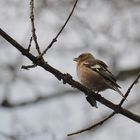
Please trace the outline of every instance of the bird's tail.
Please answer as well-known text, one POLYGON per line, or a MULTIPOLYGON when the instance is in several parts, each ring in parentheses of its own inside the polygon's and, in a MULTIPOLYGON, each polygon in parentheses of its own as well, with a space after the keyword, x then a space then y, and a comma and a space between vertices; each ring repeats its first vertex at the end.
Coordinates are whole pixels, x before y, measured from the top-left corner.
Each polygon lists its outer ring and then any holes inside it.
POLYGON ((113 89, 119 93, 125 100, 126 98, 123 94, 118 88, 119 87, 113 87, 113 89))

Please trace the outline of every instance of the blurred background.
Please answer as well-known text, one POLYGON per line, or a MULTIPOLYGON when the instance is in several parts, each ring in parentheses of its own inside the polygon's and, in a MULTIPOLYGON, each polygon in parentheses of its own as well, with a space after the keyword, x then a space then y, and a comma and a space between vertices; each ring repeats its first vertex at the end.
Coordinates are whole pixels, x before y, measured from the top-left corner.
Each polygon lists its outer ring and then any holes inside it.
MULTIPOLYGON (((140 128, 139 124, 121 115, 117 115, 109 120, 101 126, 97 128, 74 136, 68 137, 67 134, 87 127, 103 119, 113 111, 99 103, 98 104, 98 109, 92 108, 86 100, 84 94, 75 89, 72 88, 68 85, 64 85, 51 74, 38 67, 28 70, 21 69, 22 64, 23 65, 33 64, 0 36, 0 140, 44 140, 42 139, 51 140, 102 140, 100 139, 109 140, 133 140, 131 139, 139 140, 139 136, 140 128)), ((76 81, 77 81, 75 64, 72 59, 83 52, 90 52, 100 59, 104 60, 110 67, 114 74, 118 78, 118 82, 122 88, 122 92, 125 93, 140 71, 140 0, 79 0, 79 1, 72 17, 64 30, 59 37, 57 42, 53 46, 45 55, 45 60, 54 67, 65 73, 70 73, 76 81)), ((35 22, 39 45, 43 51, 61 28, 69 14, 74 3, 74 0, 35 0, 35 22)), ((0 0, 0 27, 27 49, 31 35, 31 27, 29 15, 29 1, 21 0, 0 0)), ((132 90, 127 102, 122 106, 137 114, 140 114, 140 83, 138 83, 132 90)), ((119 103, 121 96, 112 90, 107 90, 102 92, 101 95, 115 103, 119 103)), ((37 55, 33 42, 32 45, 31 52, 35 55, 37 55)))

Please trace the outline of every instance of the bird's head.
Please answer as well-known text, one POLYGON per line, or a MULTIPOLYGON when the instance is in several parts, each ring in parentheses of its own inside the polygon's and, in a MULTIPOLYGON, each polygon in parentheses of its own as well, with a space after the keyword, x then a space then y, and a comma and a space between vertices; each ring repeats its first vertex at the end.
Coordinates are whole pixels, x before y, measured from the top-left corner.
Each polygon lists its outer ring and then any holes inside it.
POLYGON ((76 62, 83 61, 84 61, 88 59, 93 59, 95 57, 90 53, 84 53, 80 54, 77 58, 72 59, 76 62))

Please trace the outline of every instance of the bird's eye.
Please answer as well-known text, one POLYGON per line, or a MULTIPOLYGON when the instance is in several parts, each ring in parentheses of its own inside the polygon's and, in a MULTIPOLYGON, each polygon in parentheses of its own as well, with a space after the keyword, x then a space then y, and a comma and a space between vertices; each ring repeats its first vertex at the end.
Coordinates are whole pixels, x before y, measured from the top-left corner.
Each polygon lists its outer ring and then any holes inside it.
POLYGON ((79 58, 83 58, 85 56, 83 54, 79 56, 79 58))

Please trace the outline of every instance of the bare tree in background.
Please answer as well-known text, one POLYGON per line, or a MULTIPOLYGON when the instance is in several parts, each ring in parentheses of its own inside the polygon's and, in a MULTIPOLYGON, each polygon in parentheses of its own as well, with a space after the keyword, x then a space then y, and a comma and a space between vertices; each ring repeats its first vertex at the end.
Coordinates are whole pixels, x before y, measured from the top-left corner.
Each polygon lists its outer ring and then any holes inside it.
MULTIPOLYGON (((112 55, 112 64, 116 70, 117 68, 117 61, 124 51, 123 52, 119 52, 115 54, 106 49, 106 44, 102 47, 98 47, 94 41, 89 38, 87 40, 83 37, 86 33, 89 36, 97 38, 100 34, 105 35, 113 42, 123 41, 116 36, 112 32, 112 25, 98 28, 97 26, 98 33, 94 27, 88 21, 84 21, 78 16, 78 12, 82 11, 92 4, 92 0, 87 2, 82 1, 77 4, 78 0, 75 1, 71 0, 67 2, 61 1, 60 6, 56 5, 57 8, 54 10, 54 13, 57 14, 57 9, 62 8, 64 5, 66 8, 70 6, 73 7, 69 15, 66 19, 62 26, 57 33, 53 38, 48 45, 43 48, 42 47, 39 42, 41 41, 39 36, 36 32, 40 29, 35 26, 37 19, 35 15, 42 11, 44 7, 50 8, 53 3, 55 6, 55 2, 47 1, 43 0, 40 4, 33 0, 30 0, 30 12, 31 28, 32 26, 31 33, 31 37, 25 42, 29 42, 27 47, 23 47, 23 45, 21 45, 16 41, 2 29, 0 29, 0 35, 4 38, 26 57, 31 60, 32 63, 28 62, 27 66, 23 65, 22 68, 28 70, 32 68, 36 70, 38 65, 50 73, 52 73, 58 80, 63 81, 64 84, 68 84, 73 87, 81 91, 87 96, 92 94, 91 98, 95 98, 97 101, 113 110, 113 112, 109 116, 107 112, 101 120, 97 121, 88 127, 68 135, 73 135, 90 130, 102 124, 111 118, 115 115, 119 113, 139 123, 140 121, 139 112, 133 113, 127 110, 132 105, 137 106, 139 102, 139 98, 129 105, 125 107, 125 110, 122 106, 124 100, 122 99, 119 104, 114 103, 106 99, 99 95, 98 95, 86 88, 76 81, 74 81, 71 75, 60 71, 56 68, 51 65, 44 57, 46 53, 49 55, 51 50, 57 51, 58 47, 56 47, 57 41, 63 35, 64 29, 69 30, 65 28, 72 25, 67 25, 68 22, 75 25, 73 30, 77 29, 79 36, 84 39, 83 46, 78 46, 77 49, 85 51, 89 46, 94 45, 94 49, 100 54, 105 55, 112 55), (81 4, 86 6, 84 6, 74 14, 73 14, 75 7, 81 4), (70 22, 70 18, 73 18, 72 22, 70 22), (83 34, 81 34, 81 29, 83 29, 83 34)), ((43 101, 50 101, 51 99, 55 99, 59 100, 58 97, 63 97, 69 94, 65 93, 70 93, 69 95, 76 92, 77 94, 77 90, 76 91, 71 88, 69 89, 63 89, 53 94, 47 95, 41 93, 39 89, 36 88, 36 86, 31 86, 36 96, 30 100, 24 100, 20 102, 11 102, 9 95, 14 84, 21 80, 25 81, 25 83, 31 85, 35 82, 26 75, 27 74, 21 75, 17 69, 24 63, 22 55, 18 55, 15 59, 15 63, 6 64, 6 63, 1 64, 1 73, 7 69, 8 76, 5 79, 4 75, 1 75, 0 81, 5 88, 3 93, 3 97, 1 100, 1 108, 6 108, 10 109, 26 107, 39 103, 43 101)), ((140 75, 138 75, 140 71, 140 66, 138 65, 137 67, 133 67, 128 69, 124 69, 117 72, 118 79, 123 80, 127 80, 127 79, 135 76, 136 77, 130 85, 125 95, 126 97, 130 94, 133 87, 138 81, 140 75)), ((3 136, 8 139, 23 139, 33 137, 38 134, 38 132, 32 132, 28 134, 28 129, 24 128, 25 134, 17 132, 12 134, 9 134, 1 132, 1 136, 3 136)), ((119 11, 126 7, 121 7, 120 3, 114 0, 110 1, 110 2, 106 1, 106 3, 111 5, 114 9, 113 13, 117 13, 119 16, 119 11)), ((135 4, 135 1, 126 1, 122 3, 131 4, 135 4)), ((66 47, 64 47, 58 51, 62 52, 67 52, 66 47)), ((45 129, 39 132, 40 136, 41 135, 47 132, 45 129)), ((124 34, 124 40, 130 38, 131 36, 124 34)), ((134 40, 138 45, 139 39, 135 37, 134 33, 134 40)), ((73 53, 77 48, 71 47, 70 51, 73 53)), ((130 48, 133 49, 140 51, 136 44, 135 48, 130 48)), ((100 6, 100 2, 95 2, 96 6, 100 6)), ((54 133, 51 136, 52 139, 56 139, 54 133)), ((60 10, 60 14, 64 12, 60 10)), ((3 45, 3 41, 1 38, 1 42, 3 45)), ((128 98, 127 104, 130 102, 128 98)), ((15 124, 17 122, 14 120, 15 124)))

